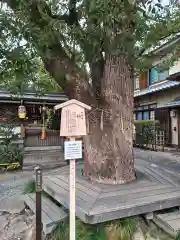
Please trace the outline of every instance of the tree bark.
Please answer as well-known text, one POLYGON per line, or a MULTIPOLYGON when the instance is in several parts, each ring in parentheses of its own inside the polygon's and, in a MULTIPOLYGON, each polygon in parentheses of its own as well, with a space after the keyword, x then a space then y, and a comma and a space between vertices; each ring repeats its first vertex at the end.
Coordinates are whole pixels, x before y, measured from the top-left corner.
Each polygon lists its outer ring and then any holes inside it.
POLYGON ((89 135, 85 137, 85 173, 87 177, 93 181, 108 184, 123 184, 135 180, 134 160, 133 153, 133 139, 132 135, 133 131, 133 80, 132 69, 126 60, 124 56, 116 57, 110 55, 106 61, 104 74, 101 85, 102 87, 102 96, 104 100, 104 103, 100 109, 93 110, 91 115, 89 113, 89 124, 90 128, 89 135))

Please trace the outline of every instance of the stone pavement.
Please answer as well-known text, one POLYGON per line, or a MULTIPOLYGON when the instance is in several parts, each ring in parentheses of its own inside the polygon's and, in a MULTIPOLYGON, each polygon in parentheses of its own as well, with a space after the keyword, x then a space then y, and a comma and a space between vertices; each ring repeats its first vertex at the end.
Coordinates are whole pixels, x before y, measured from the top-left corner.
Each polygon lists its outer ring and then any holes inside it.
POLYGON ((0 239, 3 240, 32 240, 34 239, 35 229, 35 216, 30 209, 25 209, 25 207, 23 199, 21 199, 21 195, 14 195, 13 197, 0 201, 0 239))
POLYGON ((22 195, 25 184, 31 180, 33 176, 32 172, 23 172, 17 171, 19 172, 5 173, 1 173, 0 176, 0 239, 5 240, 18 239, 20 236, 19 240, 20 239, 28 240, 33 239, 28 237, 29 231, 33 231, 31 224, 34 220, 34 217, 32 213, 25 211, 24 200, 23 202, 22 195))
POLYGON ((167 170, 175 173, 176 174, 180 174, 180 152, 175 152, 177 151, 171 152, 157 152, 148 150, 138 149, 140 148, 136 148, 134 149, 135 159, 137 159, 143 163, 146 164, 153 164, 154 166, 156 165, 167 170))

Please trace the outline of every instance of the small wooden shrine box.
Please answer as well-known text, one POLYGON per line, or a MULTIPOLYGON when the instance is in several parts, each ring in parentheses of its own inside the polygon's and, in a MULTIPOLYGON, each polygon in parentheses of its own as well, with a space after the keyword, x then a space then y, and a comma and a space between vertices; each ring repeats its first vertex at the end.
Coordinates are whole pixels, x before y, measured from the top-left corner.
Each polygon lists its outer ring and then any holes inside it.
POLYGON ((91 110, 91 107, 74 99, 73 99, 64 103, 56 105, 55 108, 55 110, 61 109, 62 108, 61 118, 60 135, 61 136, 70 136, 68 137, 77 136, 83 136, 87 134, 86 127, 85 109, 90 110, 91 110))

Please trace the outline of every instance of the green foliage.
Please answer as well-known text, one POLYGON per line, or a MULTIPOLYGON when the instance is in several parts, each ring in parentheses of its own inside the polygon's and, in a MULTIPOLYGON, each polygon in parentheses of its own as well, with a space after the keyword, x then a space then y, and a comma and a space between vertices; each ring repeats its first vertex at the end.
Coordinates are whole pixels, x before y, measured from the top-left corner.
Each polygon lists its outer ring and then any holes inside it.
POLYGON ((139 121, 135 121, 136 136, 135 143, 136 144, 142 146, 144 145, 155 144, 156 132, 159 128, 159 123, 158 121, 148 120, 141 120, 139 121))
POLYGON ((23 156, 23 152, 22 149, 19 148, 18 144, 15 143, 16 141, 19 137, 19 135, 14 133, 14 126, 9 124, 2 124, 0 127, 0 149, 0 163, 10 163, 19 162, 22 167, 23 156))
POLYGON ((178 232, 176 236, 176 239, 174 240, 180 240, 180 232, 178 232))
POLYGON ((60 128, 59 120, 56 112, 53 111, 53 109, 49 109, 47 113, 47 128, 50 129, 55 130, 59 130, 60 128))
POLYGON ((46 93, 50 92, 50 93, 54 92, 58 92, 62 90, 61 89, 60 87, 49 74, 45 69, 43 64, 40 60, 38 61, 37 62, 37 70, 38 71, 34 72, 35 77, 33 81, 31 80, 32 84, 29 87, 28 91, 34 92, 42 94, 42 93, 46 93))
MULTIPOLYGON (((92 225, 86 224, 81 221, 82 220, 76 219, 76 239, 79 240, 107 240, 111 239, 116 240, 132 240, 137 227, 138 219, 134 218, 128 218, 128 219, 112 221, 111 222, 94 225, 92 225)), ((55 230, 48 238, 48 240, 68 240, 69 238, 69 219, 68 219, 59 224, 59 225, 55 230)))
POLYGON ((61 91, 61 89, 57 83, 51 78, 49 74, 45 69, 41 60, 37 58, 32 58, 31 60, 30 56, 26 56, 26 53, 22 53, 18 52, 20 53, 15 55, 17 56, 12 58, 11 54, 9 59, 3 60, 0 65, 0 86, 1 90, 3 88, 10 91, 11 93, 16 94, 22 94, 25 92, 36 92, 37 94, 41 94, 49 92, 56 92, 61 91))
MULTIPOLYGON (((45 67, 48 71, 63 88, 66 77, 66 71, 69 63, 72 72, 72 63, 75 67, 76 71, 81 72, 87 70, 86 64, 88 63, 90 70, 88 74, 94 75, 94 67, 110 52, 113 54, 122 54, 127 56, 130 63, 138 70, 143 70, 150 67, 155 56, 151 53, 147 56, 146 54, 142 55, 146 49, 153 49, 165 40, 174 38, 179 31, 180 27, 180 5, 175 1, 171 1, 167 5, 163 5, 161 0, 155 1, 135 1, 131 0, 118 2, 109 0, 64 1, 12 0, 0 0, 3 6, 0 10, 0 58, 1 62, 0 67, 0 75, 2 80, 2 86, 10 88, 15 88, 22 92, 25 89, 39 89, 41 85, 43 89, 58 88, 51 78, 45 70, 41 71, 39 65, 45 64, 45 67), (65 67, 61 67, 57 73, 52 67, 53 61, 59 60, 59 66, 64 64, 65 67), (71 60, 68 63, 67 59, 71 60)), ((173 62, 176 55, 177 54, 173 54, 173 62)), ((175 53, 175 49, 170 50, 175 53)))
POLYGON ((36 188, 35 181, 33 180, 31 181, 30 181, 25 185, 24 190, 24 194, 33 193, 35 192, 35 186, 36 188))
POLYGON ((132 240, 137 229, 138 218, 127 218, 125 219, 113 221, 107 224, 108 233, 109 233, 113 240, 132 240))

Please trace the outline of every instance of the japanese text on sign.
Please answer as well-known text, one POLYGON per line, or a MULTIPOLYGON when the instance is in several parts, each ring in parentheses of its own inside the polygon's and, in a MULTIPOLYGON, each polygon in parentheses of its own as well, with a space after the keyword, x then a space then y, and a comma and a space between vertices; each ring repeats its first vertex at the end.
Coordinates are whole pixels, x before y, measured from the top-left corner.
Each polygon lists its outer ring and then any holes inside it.
POLYGON ((74 104, 66 107, 62 109, 61 126, 60 136, 81 136, 86 135, 86 127, 85 114, 85 110, 81 107, 77 105, 74 104))
POLYGON ((81 159, 82 157, 82 141, 66 141, 64 147, 65 151, 64 149, 65 160, 81 159))

